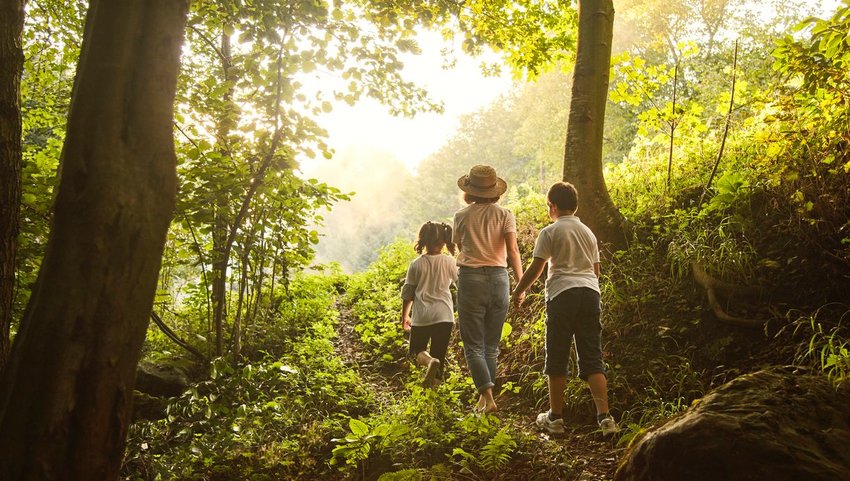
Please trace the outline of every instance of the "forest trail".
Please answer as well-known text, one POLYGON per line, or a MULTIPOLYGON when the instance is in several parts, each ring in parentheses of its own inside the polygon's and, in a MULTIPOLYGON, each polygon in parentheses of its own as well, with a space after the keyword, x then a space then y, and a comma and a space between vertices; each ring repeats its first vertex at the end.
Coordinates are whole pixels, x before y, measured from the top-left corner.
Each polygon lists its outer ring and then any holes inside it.
MULTIPOLYGON (((616 446, 616 440, 604 440, 595 425, 584 425, 568 421, 565 435, 551 436, 540 431, 534 423, 539 408, 505 391, 497 399, 500 409, 496 416, 519 431, 540 441, 527 459, 517 465, 509 466, 510 474, 504 474, 511 479, 540 480, 557 479, 571 481, 611 481, 624 448, 616 446)), ((392 405, 405 397, 405 380, 409 374, 408 367, 403 363, 399 363, 379 366, 364 354, 364 347, 355 329, 358 320, 347 305, 338 300, 334 306, 340 314, 334 348, 345 363, 355 370, 370 387, 379 403, 385 406, 392 405)), ((453 348, 449 348, 449 364, 455 363, 465 369, 462 359, 452 359, 453 348)), ((456 328, 451 342, 456 346, 458 336, 456 328)), ((499 474, 488 479, 504 479, 499 474)), ((469 412, 474 407, 470 403, 469 412)))

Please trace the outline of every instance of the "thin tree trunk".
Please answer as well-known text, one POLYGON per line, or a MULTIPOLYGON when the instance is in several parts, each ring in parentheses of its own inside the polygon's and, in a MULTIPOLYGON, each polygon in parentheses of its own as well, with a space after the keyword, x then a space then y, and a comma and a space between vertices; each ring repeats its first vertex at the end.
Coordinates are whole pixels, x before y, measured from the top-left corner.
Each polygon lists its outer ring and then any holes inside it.
POLYGON ((247 327, 254 316, 256 316, 257 308, 262 292, 262 283, 264 279, 264 269, 267 251, 267 243, 265 239, 265 228, 262 227, 266 217, 266 210, 264 205, 261 214, 255 222, 255 227, 253 236, 259 236, 257 249, 253 249, 255 257, 255 264, 257 272, 252 272, 251 278, 250 301, 247 305, 245 319, 245 327, 247 327))
POLYGON ((229 249, 225 248, 227 237, 227 224, 224 219, 223 206, 219 206, 216 210, 212 236, 213 240, 212 282, 212 299, 213 313, 212 322, 215 333, 215 356, 221 356, 223 352, 223 321, 225 316, 227 267, 229 260, 229 249))
MULTIPOLYGON (((264 236, 264 232, 261 232, 261 248, 258 254, 259 259, 257 263, 259 272, 257 274, 254 278, 254 294, 253 305, 249 321, 253 321, 256 317, 259 310, 259 306, 261 301, 263 292, 262 287, 265 277, 264 266, 265 268, 266 255, 268 252, 268 245, 265 241, 264 236)), ((246 322, 246 328, 248 325, 246 322)))
MULTIPOLYGON (((228 230, 227 238, 221 246, 220 256, 219 260, 223 266, 220 277, 214 276, 214 281, 222 294, 226 287, 226 269, 235 239, 249 211, 250 205, 257 190, 264 181, 265 176, 273 161, 282 136, 282 128, 280 124, 280 109, 282 82, 282 43, 277 58, 277 88, 274 117, 275 127, 268 151, 262 160, 241 203, 240 208, 228 230)), ((215 319, 217 334, 217 354, 222 355, 222 342, 221 338, 224 300, 223 295, 221 301, 216 304, 215 319)), ((217 292, 214 287, 213 293, 217 292)))
POLYGON ((208 363, 208 358, 190 344, 181 338, 171 329, 165 323, 159 315, 152 311, 151 314, 151 318, 163 334, 164 334, 176 344, 186 350, 204 363, 208 363))
POLYGON ((15 266, 21 197, 21 175, 22 163, 21 144, 22 130, 20 102, 20 83, 24 58, 22 48, 22 32, 24 16, 24 7, 23 0, 0 0, 0 75, 0 372, 1 374, 9 354, 10 342, 10 329, 15 288, 15 266))
POLYGON ((199 242, 196 234, 191 222, 191 220, 188 216, 184 216, 184 219, 191 235, 195 249, 198 255, 198 259, 202 274, 202 278, 204 287, 206 304, 206 312, 207 328, 206 332, 208 349, 207 352, 209 356, 209 342, 211 335, 211 327, 212 313, 210 291, 209 281, 206 269, 206 260, 204 256, 204 252, 199 242))
POLYGON ((612 0, 580 0, 576 59, 567 131, 564 166, 564 180, 577 186, 580 198, 578 215, 591 228, 602 243, 619 250, 627 245, 623 228, 623 217, 611 201, 604 179, 602 160, 602 147, 604 127, 604 118, 608 92, 614 10, 612 0))
POLYGON ((710 188, 718 168, 723 155, 729 127, 732 112, 734 107, 734 103, 738 52, 738 41, 736 40, 735 45, 733 61, 732 79, 731 86, 730 101, 725 120, 724 129, 717 157, 709 177, 706 183, 699 201, 699 205, 702 205, 706 195, 710 188))
POLYGON ((668 192, 671 186, 673 153, 674 145, 674 137, 676 126, 676 110, 677 92, 678 62, 676 62, 674 69, 672 106, 670 122, 670 141, 668 155, 666 187, 668 192))
MULTIPOLYGON (((220 200, 216 211, 215 224, 213 235, 213 322, 216 334, 216 355, 220 357, 223 353, 223 326, 226 315, 226 301, 227 271, 232 243, 230 239, 230 226, 228 220, 230 214, 229 199, 220 200)), ((223 81, 230 85, 224 95, 225 103, 228 107, 221 115, 217 122, 217 147, 223 157, 231 156, 228 139, 235 126, 230 110, 235 85, 232 65, 231 46, 230 38, 223 27, 220 47, 217 51, 221 62, 223 81)))
POLYGON ((273 255, 272 272, 271 274, 269 290, 269 298, 268 303, 264 309, 263 321, 267 320, 269 311, 274 301, 274 291, 277 272, 277 264, 278 266, 277 257, 278 253, 276 249, 273 255))
POLYGON ((92 0, 87 14, 85 34, 73 92, 52 227, 41 269, 15 341, 0 387, 0 480, 117 480, 132 407, 135 374, 150 315, 168 227, 175 206, 176 166, 172 128, 173 106, 180 53, 188 6, 187 1, 155 0, 116 2, 92 0))
POLYGON ((241 340, 242 334, 241 330, 242 312, 243 303, 247 287, 250 251, 247 245, 244 253, 241 257, 241 272, 238 290, 238 298, 234 322, 231 339, 231 346, 234 364, 238 363, 240 356, 242 345, 241 340))

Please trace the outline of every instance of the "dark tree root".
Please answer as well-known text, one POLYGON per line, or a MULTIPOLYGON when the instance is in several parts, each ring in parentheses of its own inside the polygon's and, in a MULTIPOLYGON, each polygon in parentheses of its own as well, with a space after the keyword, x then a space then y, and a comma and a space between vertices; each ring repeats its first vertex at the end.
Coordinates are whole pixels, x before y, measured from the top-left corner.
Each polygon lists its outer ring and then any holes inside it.
POLYGON ((716 318, 720 321, 734 326, 754 328, 759 327, 764 327, 767 322, 765 319, 751 319, 734 316, 727 313, 719 300, 719 295, 723 295, 729 297, 737 295, 749 298, 757 298, 762 296, 765 290, 760 287, 755 287, 741 286, 725 282, 715 278, 708 274, 696 261, 692 261, 691 264, 694 280, 702 287, 706 290, 709 304, 716 318))

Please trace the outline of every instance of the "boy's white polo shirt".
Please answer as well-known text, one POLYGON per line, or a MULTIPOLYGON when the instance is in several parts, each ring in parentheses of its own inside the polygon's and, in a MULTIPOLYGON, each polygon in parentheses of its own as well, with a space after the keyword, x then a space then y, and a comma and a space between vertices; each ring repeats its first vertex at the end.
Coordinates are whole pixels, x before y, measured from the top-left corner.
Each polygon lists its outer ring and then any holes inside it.
POLYGON ((555 222, 540 231, 533 252, 533 257, 540 258, 548 261, 548 273, 545 286, 547 300, 551 300, 565 290, 577 287, 587 287, 599 292, 599 282, 594 270, 594 264, 599 262, 600 256, 596 237, 591 230, 574 215, 560 216, 555 222))

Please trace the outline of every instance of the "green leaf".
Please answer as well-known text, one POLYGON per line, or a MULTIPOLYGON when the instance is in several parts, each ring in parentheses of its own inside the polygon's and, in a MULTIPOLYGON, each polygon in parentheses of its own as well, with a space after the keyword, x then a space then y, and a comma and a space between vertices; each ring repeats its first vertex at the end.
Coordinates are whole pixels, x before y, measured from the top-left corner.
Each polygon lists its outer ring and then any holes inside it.
POLYGON ((503 325, 502 331, 501 335, 500 340, 504 340, 508 338, 512 332, 512 325, 506 322, 503 325))
POLYGON ((352 433, 360 437, 364 436, 369 432, 369 428, 368 424, 354 418, 349 419, 349 427, 352 433))

